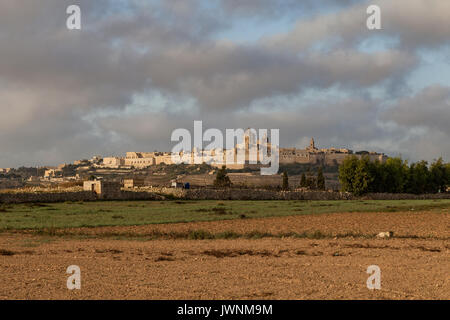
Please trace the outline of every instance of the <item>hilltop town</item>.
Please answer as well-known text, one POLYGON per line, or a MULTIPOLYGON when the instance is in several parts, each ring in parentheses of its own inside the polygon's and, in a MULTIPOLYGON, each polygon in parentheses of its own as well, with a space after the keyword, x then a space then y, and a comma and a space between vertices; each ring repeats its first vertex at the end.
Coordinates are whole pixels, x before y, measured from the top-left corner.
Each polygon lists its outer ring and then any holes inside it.
MULTIPOLYGON (((262 164, 255 164, 250 161, 254 157, 259 160, 259 154, 253 155, 248 137, 247 135, 243 144, 237 144, 232 150, 224 150, 220 157, 223 161, 210 161, 217 158, 217 150, 194 150, 184 154, 184 158, 189 160, 183 164, 173 164, 172 152, 127 152, 124 157, 112 156, 105 157, 95 156, 90 159, 83 159, 53 167, 48 166, 35 168, 10 168, 0 169, 0 189, 17 188, 27 186, 46 186, 65 183, 73 183, 84 180, 93 179, 123 180, 138 177, 149 185, 168 185, 175 180, 185 182, 189 182, 194 185, 206 185, 211 184, 216 170, 225 165, 236 183, 244 185, 252 184, 261 185, 273 185, 279 183, 280 176, 270 177, 261 177, 258 170, 262 164), (241 163, 237 161, 237 155, 242 149, 245 153, 245 161, 241 163)), ((294 181, 301 172, 308 172, 320 166, 324 167, 330 187, 337 183, 337 168, 347 156, 352 155, 359 157, 366 155, 373 161, 377 160, 383 162, 387 159, 386 155, 374 152, 361 151, 356 153, 349 149, 335 148, 317 148, 314 140, 312 137, 310 143, 305 149, 289 148, 279 148, 279 159, 280 167, 292 172, 294 181)), ((259 150, 263 143, 271 151, 271 144, 267 140, 263 142, 257 141, 255 150, 259 150)))
MULTIPOLYGON (((315 142, 312 137, 310 145, 304 149, 288 148, 280 148, 279 153, 279 158, 280 164, 291 164, 293 163, 306 164, 339 165, 349 155, 354 154, 353 150, 332 148, 326 149, 319 149, 315 146, 315 142)), ((101 166, 109 168, 144 168, 160 164, 173 165, 172 153, 168 152, 127 152, 125 157, 104 157, 101 166)), ((251 157, 251 153, 249 145, 249 141, 246 137, 246 142, 242 145, 237 145, 233 150, 225 150, 223 153, 223 161, 210 163, 214 167, 220 167, 225 164, 228 169, 243 169, 251 165, 249 160, 251 157), (236 158, 240 148, 245 149, 245 163, 238 163, 236 158), (228 157, 233 157, 233 161, 227 161, 228 157)), ((215 158, 215 150, 194 150, 185 157, 190 160, 188 164, 202 163, 215 158), (204 160, 196 162, 195 159, 200 159, 204 160)), ((354 155, 360 157, 364 154, 369 156, 372 161, 379 160, 381 163, 387 159, 386 155, 374 152, 358 152, 354 155)), ((261 142, 257 141, 255 150, 259 150, 261 142)), ((269 150, 271 145, 267 143, 269 150)), ((255 155, 256 160, 259 155, 255 155)))

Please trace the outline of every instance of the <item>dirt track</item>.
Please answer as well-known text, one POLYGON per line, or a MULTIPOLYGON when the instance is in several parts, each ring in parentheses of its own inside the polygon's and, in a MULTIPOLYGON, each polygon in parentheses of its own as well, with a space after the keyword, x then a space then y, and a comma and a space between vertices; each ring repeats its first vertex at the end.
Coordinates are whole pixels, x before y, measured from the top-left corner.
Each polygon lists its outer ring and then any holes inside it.
POLYGON ((332 233, 350 231, 371 234, 381 231, 393 231, 399 235, 433 236, 437 239, 374 239, 354 238, 313 240, 315 239, 272 238, 253 240, 240 239, 232 240, 166 240, 140 241, 97 239, 87 240, 52 238, 50 242, 45 238, 24 234, 0 234, 0 249, 9 250, 12 255, 0 255, 0 298, 5 299, 196 299, 450 299, 449 217, 448 213, 353 213, 277 218, 153 226, 88 229, 92 232, 122 231, 145 232, 154 228, 170 230, 190 230, 203 229, 213 232, 227 230, 238 232, 254 230, 270 232, 316 230, 332 233), (81 267, 82 290, 69 291, 66 287, 66 268, 73 264, 81 267), (369 265, 379 265, 382 275, 382 289, 374 291, 366 289, 367 271, 369 265))

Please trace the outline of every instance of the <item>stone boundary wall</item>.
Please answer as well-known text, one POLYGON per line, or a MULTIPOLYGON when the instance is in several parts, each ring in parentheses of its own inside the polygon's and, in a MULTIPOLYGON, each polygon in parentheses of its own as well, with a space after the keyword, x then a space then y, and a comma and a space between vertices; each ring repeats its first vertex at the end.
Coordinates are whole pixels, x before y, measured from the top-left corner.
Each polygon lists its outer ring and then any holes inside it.
POLYGON ((417 195, 411 194, 391 194, 385 193, 373 194, 369 194, 359 197, 353 195, 349 193, 341 192, 315 191, 274 191, 259 189, 229 189, 225 190, 205 189, 186 189, 166 188, 152 188, 147 190, 163 195, 188 200, 409 200, 432 199, 450 199, 450 193, 432 194, 417 195))
POLYGON ((0 203, 4 203, 8 204, 13 203, 43 203, 66 202, 88 201, 107 200, 147 200, 165 200, 165 197, 154 193, 146 192, 137 192, 123 191, 119 194, 112 196, 104 195, 99 197, 96 193, 89 191, 81 191, 79 192, 62 192, 58 193, 52 192, 47 193, 43 192, 37 193, 0 193, 0 203))
POLYGON ((372 194, 368 194, 364 196, 360 197, 360 199, 366 200, 419 200, 440 199, 450 199, 450 193, 427 194, 418 195, 412 194, 401 194, 379 193, 374 193, 372 194))
POLYGON ((116 194, 112 196, 105 195, 101 196, 98 197, 99 200, 113 200, 124 201, 145 200, 154 200, 158 201, 163 200, 167 200, 165 199, 167 198, 162 195, 151 192, 141 191, 136 192, 132 191, 121 191, 120 194, 116 194))
POLYGON ((169 199, 196 200, 396 200, 441 199, 450 199, 450 193, 420 195, 404 194, 370 194, 360 197, 356 197, 349 193, 337 192, 307 191, 277 191, 245 189, 229 189, 225 190, 203 189, 194 189, 152 188, 151 190, 143 191, 123 191, 119 194, 98 196, 94 193, 89 191, 73 192, 47 193, 0 193, 0 203, 14 203, 65 202, 108 200, 130 201, 135 200, 151 200, 160 201, 169 199))
POLYGON ((45 193, 0 193, 0 203, 32 203, 47 202, 45 203, 59 202, 74 201, 72 202, 81 201, 93 201, 97 200, 97 196, 93 192, 82 191, 78 192, 65 192, 55 193, 51 192, 45 193))
POLYGON ((362 197, 355 196, 349 193, 337 192, 305 191, 279 191, 281 192, 262 190, 232 190, 186 190, 185 196, 181 198, 192 200, 275 200, 408 200, 431 199, 450 199, 450 194, 434 194, 424 195, 402 194, 369 194, 362 197))
POLYGON ((310 191, 312 192, 280 191, 281 192, 266 190, 250 190, 240 189, 218 190, 204 190, 200 189, 196 190, 186 190, 184 198, 191 200, 205 200, 209 199, 214 200, 349 200, 354 198, 351 194, 335 192, 318 192, 310 191))

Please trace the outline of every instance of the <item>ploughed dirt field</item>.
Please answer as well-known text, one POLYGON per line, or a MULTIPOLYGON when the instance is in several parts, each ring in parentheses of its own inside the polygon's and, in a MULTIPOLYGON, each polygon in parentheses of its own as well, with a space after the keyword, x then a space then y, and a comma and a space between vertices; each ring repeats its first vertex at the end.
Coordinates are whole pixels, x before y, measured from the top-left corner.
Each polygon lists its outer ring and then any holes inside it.
POLYGON ((450 299, 450 222, 448 209, 441 212, 341 213, 268 218, 169 224, 129 227, 104 227, 55 230, 40 234, 29 231, 9 231, 0 233, 0 299, 450 299), (81 268, 81 290, 68 290, 66 268, 75 264, 81 268), (381 270, 381 290, 369 290, 365 284, 370 275, 366 272, 369 265, 378 265, 381 270), (374 236, 383 231, 394 231, 394 238, 380 239, 374 236), (192 240, 191 233, 209 235, 203 240, 192 240), (227 232, 234 233, 227 238, 227 232))

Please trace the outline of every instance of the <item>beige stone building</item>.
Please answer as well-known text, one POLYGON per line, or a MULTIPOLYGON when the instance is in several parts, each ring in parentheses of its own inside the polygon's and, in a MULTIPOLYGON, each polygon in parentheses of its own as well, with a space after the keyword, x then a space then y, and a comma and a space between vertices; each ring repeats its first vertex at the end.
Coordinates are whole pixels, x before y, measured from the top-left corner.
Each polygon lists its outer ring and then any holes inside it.
MULTIPOLYGON (((260 151, 263 147, 269 157, 272 151, 272 147, 267 137, 263 137, 261 141, 252 136, 252 131, 246 130, 244 138, 244 142, 240 144, 236 144, 235 148, 227 150, 198 150, 194 148, 192 152, 178 154, 182 159, 189 164, 196 164, 207 163, 214 167, 221 167, 225 164, 228 169, 242 169, 246 167, 256 166, 261 166, 260 151)), ((355 153, 351 150, 343 148, 318 149, 312 137, 310 143, 305 149, 289 148, 279 148, 279 164, 294 164, 294 163, 307 164, 338 165, 342 163, 347 156, 352 155, 359 157, 366 155, 373 161, 377 160, 383 162, 387 159, 386 155, 374 152, 360 153, 355 153)), ((138 168, 144 168, 163 163, 167 165, 173 164, 172 152, 127 152, 125 158, 113 157, 103 158, 103 167, 116 168, 122 166, 138 168)))
POLYGON ((121 194, 121 183, 119 182, 111 181, 93 180, 95 181, 84 181, 83 186, 83 190, 85 191, 89 191, 94 192, 102 198, 115 197, 121 194))
POLYGON ((127 152, 125 157, 124 162, 126 166, 133 166, 137 168, 143 168, 157 164, 156 163, 154 153, 129 152, 127 152))
POLYGON ((124 184, 124 188, 130 188, 141 187, 145 186, 145 179, 142 177, 138 177, 140 178, 134 177, 136 178, 128 179, 124 179, 123 184, 124 184))
POLYGON ((304 149, 288 148, 280 148, 280 164, 298 163, 311 164, 338 165, 342 163, 347 156, 354 155, 359 158, 366 154, 372 162, 376 160, 383 162, 387 159, 386 155, 374 152, 362 153, 353 153, 353 151, 348 149, 336 149, 338 148, 320 149, 316 148, 314 139, 311 137, 310 145, 304 149))
POLYGON ((123 158, 117 157, 105 157, 107 158, 103 158, 103 166, 109 168, 117 168, 125 164, 125 162, 123 158))
POLYGON ((61 176, 63 172, 62 169, 58 168, 51 168, 53 169, 48 169, 44 171, 44 176, 45 178, 49 178, 60 177, 61 176))

